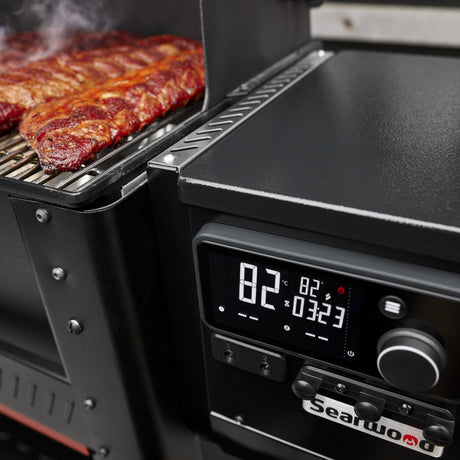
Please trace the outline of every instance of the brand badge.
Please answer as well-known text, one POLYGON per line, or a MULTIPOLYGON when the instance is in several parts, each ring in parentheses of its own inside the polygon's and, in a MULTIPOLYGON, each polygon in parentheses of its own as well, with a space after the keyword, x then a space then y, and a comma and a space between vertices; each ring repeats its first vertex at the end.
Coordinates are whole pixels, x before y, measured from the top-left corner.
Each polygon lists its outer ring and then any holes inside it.
POLYGON ((353 406, 318 394, 312 401, 303 400, 303 409, 309 413, 348 427, 353 429, 405 447, 420 453, 434 457, 441 457, 444 449, 443 447, 433 445, 424 438, 422 430, 411 426, 382 416, 378 422, 366 422, 360 419, 355 415, 353 406))

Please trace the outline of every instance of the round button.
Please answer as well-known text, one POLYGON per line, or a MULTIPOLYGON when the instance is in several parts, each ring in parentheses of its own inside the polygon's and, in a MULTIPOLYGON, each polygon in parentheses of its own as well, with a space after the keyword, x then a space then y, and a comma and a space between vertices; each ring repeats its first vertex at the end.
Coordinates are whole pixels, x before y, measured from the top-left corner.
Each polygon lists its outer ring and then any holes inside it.
POLYGON ((435 445, 440 446, 446 446, 450 445, 453 441, 453 434, 449 428, 445 426, 438 424, 434 424, 432 425, 426 426, 423 432, 425 438, 430 442, 435 445))
POLYGON ((407 307, 405 303, 401 298, 394 296, 384 296, 379 302, 379 308, 382 314, 383 314, 389 318, 394 319, 399 319, 404 318, 407 314, 407 307))
POLYGON ((387 382, 396 387, 407 391, 420 392, 433 388, 438 382, 441 372, 447 364, 447 353, 439 341, 431 335, 419 330, 408 328, 399 328, 388 331, 380 338, 377 348, 378 353, 377 366, 380 373, 387 382))
POLYGON ((293 383, 292 387, 293 393, 298 397, 305 400, 310 400, 316 397, 317 391, 316 385, 312 382, 309 382, 305 380, 298 379, 293 383))
POLYGON ((357 402, 354 408, 356 415, 361 419, 368 422, 376 422, 380 419, 382 414, 382 410, 377 405, 370 401, 364 401, 357 402))
POLYGON ((308 366, 304 366, 300 371, 292 385, 292 389, 295 395, 300 398, 304 400, 309 400, 314 399, 322 383, 322 377, 315 372, 309 371, 308 366))

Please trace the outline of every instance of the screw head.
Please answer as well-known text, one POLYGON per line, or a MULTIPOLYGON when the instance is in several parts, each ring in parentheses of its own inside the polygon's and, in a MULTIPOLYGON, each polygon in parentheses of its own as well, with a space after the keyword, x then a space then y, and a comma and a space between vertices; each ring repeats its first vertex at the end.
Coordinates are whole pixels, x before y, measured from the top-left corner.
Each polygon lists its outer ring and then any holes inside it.
POLYGON ((96 407, 96 403, 94 399, 92 398, 86 398, 83 402, 84 408, 89 411, 94 409, 96 407))
POLYGON ((343 394, 347 392, 348 390, 345 384, 339 383, 335 386, 336 393, 343 394))
POLYGON ((99 456, 104 457, 108 457, 108 456, 110 453, 109 449, 105 446, 101 446, 98 450, 98 452, 99 456))
POLYGON ((67 328, 70 333, 75 335, 79 335, 83 330, 83 326, 75 319, 70 319, 67 324, 67 328))
POLYGON ((67 275, 65 271, 62 267, 56 267, 52 269, 52 274, 53 278, 57 281, 63 281, 66 277, 67 275))
POLYGON ((404 403, 399 406, 399 412, 404 415, 409 415, 412 411, 412 407, 410 404, 404 403))
POLYGON ((47 210, 42 208, 38 208, 35 213, 36 220, 40 223, 46 223, 50 221, 51 217, 48 211, 47 210))

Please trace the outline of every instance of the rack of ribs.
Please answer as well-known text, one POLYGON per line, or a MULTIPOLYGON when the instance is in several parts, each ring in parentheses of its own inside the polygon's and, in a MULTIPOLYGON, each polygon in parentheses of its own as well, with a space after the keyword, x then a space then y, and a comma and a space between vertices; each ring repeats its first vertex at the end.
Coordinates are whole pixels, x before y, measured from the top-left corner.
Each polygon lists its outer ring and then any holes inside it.
POLYGON ((66 30, 59 34, 59 37, 53 37, 52 32, 45 29, 37 31, 27 31, 7 36, 2 40, 2 50, 0 54, 0 72, 6 72, 16 68, 21 67, 30 62, 60 53, 76 53, 80 51, 98 48, 110 48, 123 45, 134 44, 142 37, 139 35, 121 31, 113 30, 102 32, 93 32, 66 30))
POLYGON ((173 110, 202 95, 205 85, 205 78, 203 56, 201 47, 194 50, 171 56, 139 70, 133 70, 118 78, 111 79, 80 94, 54 100, 36 107, 27 114, 20 127, 20 132, 38 154, 42 168, 47 173, 62 171, 72 171, 94 158, 97 152, 120 141, 129 134, 141 129, 169 111, 173 110))
POLYGON ((55 98, 77 93, 111 78, 118 77, 131 70, 143 68, 150 64, 161 60, 168 56, 195 49, 201 45, 193 39, 165 35, 161 35, 137 40, 134 44, 129 44, 106 49, 105 48, 56 55, 39 61, 29 63, 24 66, 0 75, 0 133, 8 131, 18 126, 26 111, 41 103, 49 101, 55 98))

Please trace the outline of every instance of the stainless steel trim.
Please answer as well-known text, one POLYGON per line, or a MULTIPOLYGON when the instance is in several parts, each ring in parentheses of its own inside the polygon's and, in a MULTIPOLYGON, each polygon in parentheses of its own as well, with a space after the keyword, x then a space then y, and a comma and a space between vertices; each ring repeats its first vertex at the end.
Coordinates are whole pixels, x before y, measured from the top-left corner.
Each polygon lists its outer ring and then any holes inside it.
POLYGON ((149 167, 176 171, 178 173, 192 161, 227 134, 244 122, 312 71, 332 57, 334 53, 321 50, 312 52, 288 69, 273 78, 256 90, 240 100, 217 116, 198 128, 147 163, 149 167), (204 134, 209 134, 206 138, 200 136, 204 134))
POLYGON ((318 453, 281 439, 252 427, 239 422, 235 420, 213 411, 211 411, 210 414, 211 416, 240 427, 273 440, 293 448, 300 450, 309 454, 317 456, 319 458, 326 460, 334 460, 331 458, 318 453))

